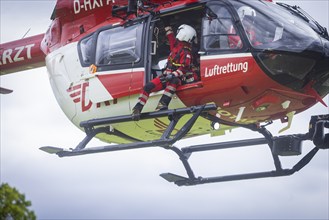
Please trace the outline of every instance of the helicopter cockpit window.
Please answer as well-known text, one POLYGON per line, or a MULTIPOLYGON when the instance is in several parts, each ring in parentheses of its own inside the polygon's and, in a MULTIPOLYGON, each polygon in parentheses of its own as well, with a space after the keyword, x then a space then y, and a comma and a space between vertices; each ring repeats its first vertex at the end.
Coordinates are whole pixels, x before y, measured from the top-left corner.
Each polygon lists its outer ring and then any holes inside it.
POLYGON ((92 53, 93 47, 92 41, 93 43, 93 39, 92 35, 88 37, 81 40, 80 44, 80 48, 82 60, 82 63, 91 65, 90 64, 92 63, 92 53))
POLYGON ((262 68, 276 80, 282 84, 289 86, 294 89, 303 87, 306 79, 316 64, 316 59, 312 56, 322 55, 322 44, 320 38, 317 33, 313 30, 311 25, 306 21, 304 17, 291 11, 279 4, 273 4, 273 2, 261 1, 239 0, 241 1, 231 1, 239 17, 245 32, 246 38, 248 38, 253 51, 260 63, 262 68))
POLYGON ((293 15, 280 6, 267 1, 253 1, 244 0, 237 2, 232 2, 241 22, 247 37, 252 46, 257 49, 268 49, 272 50, 275 49, 294 52, 301 52, 311 45, 319 39, 314 32, 305 21, 300 18, 293 15))
POLYGON ((106 30, 100 32, 97 39, 96 54, 96 65, 111 65, 120 64, 135 63, 139 61, 141 57, 141 44, 143 24, 141 23, 136 25, 127 27, 119 27, 106 30))
POLYGON ((218 50, 218 49, 222 50, 242 48, 242 43, 234 25, 233 24, 231 15, 226 8, 222 5, 218 4, 219 5, 212 5, 207 8, 205 17, 203 17, 203 45, 204 49, 209 50, 215 49, 218 50))

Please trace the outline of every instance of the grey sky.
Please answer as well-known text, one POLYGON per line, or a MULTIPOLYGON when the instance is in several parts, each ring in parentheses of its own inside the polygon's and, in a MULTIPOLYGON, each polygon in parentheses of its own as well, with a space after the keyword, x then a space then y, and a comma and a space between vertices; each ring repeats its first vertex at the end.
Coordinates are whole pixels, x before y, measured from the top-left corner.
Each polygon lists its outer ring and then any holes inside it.
MULTIPOLYGON (((205 219, 328 219, 329 176, 328 172, 329 151, 320 150, 312 162, 301 171, 289 177, 272 178, 212 184, 189 187, 178 187, 165 181, 157 175, 164 172, 186 175, 176 154, 160 148, 144 149, 67 158, 61 158, 41 152, 38 148, 45 145, 49 145, 68 148, 74 147, 85 135, 69 121, 59 107, 52 93, 45 67, 1 77, 1 86, 14 89, 15 93, 1 97, 1 164, 0 180, 18 188, 32 203, 37 215, 40 219, 109 219, 130 218, 152 219, 157 218, 166 219, 170 218, 205 219)), ((190 161, 197 176, 221 175, 274 169, 272 159, 266 146, 258 146, 249 148, 211 152, 192 155, 190 161)), ((0 1, 1 23, 0 43, 21 38, 30 27, 29 36, 45 32, 50 23, 49 19, 56 1, 0 1)), ((295 1, 291 0, 286 3, 299 5, 327 28, 329 19, 329 1, 295 1)), ((310 115, 328 114, 328 108, 318 104, 305 112, 296 116, 291 129, 284 134, 307 132, 310 115)), ((239 137, 247 138, 259 136, 243 129, 236 129, 230 134, 223 137, 213 138, 206 136, 180 142, 177 146, 181 147, 187 145, 220 141, 235 140, 239 137)), ((283 158, 284 166, 289 167, 302 157, 283 158)), ((277 122, 269 128, 275 136, 284 125, 277 122)), ((309 141, 304 143, 303 154, 307 153, 313 146, 309 141)), ((104 145, 104 143, 94 140, 92 146, 104 145)), ((324 101, 329 104, 328 95, 324 101)))

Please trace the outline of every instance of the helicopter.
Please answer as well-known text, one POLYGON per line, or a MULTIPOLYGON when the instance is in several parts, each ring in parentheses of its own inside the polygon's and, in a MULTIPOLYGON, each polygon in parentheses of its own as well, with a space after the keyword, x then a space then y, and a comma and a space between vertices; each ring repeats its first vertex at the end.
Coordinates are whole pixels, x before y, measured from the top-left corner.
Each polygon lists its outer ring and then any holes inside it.
MULTIPOLYGON (((160 174, 163 178, 180 186, 246 179, 291 175, 305 166, 319 150, 328 148, 329 134, 325 134, 325 128, 329 128, 329 115, 313 116, 310 121, 310 131, 306 134, 286 135, 275 137, 265 128, 274 120, 280 120, 288 123, 282 132, 289 128, 295 114, 302 112, 319 102, 325 104, 322 98, 329 93, 329 38, 327 30, 298 7, 270 1, 236 1, 232 0, 186 1, 132 1, 78 0, 70 1, 58 0, 51 16, 52 23, 46 33, 3 44, 0 53, 1 74, 10 74, 21 70, 46 66, 53 91, 60 106, 68 118, 79 128, 85 131, 86 136, 73 150, 47 146, 40 149, 63 157, 158 146, 175 152, 182 162, 188 177, 168 173, 160 174), (151 94, 139 121, 133 121, 131 117, 132 108, 136 103, 140 92, 146 82, 161 74, 170 51, 165 39, 163 19, 170 17, 170 26, 176 29, 182 24, 188 24, 194 27, 197 33, 198 43, 194 45, 195 55, 199 61, 199 72, 200 80, 185 84, 179 87, 168 109, 164 111, 154 111, 163 91, 151 94), (274 171, 214 177, 196 177, 188 161, 191 153, 262 144, 267 144, 270 148, 275 167, 274 171), (212 136, 222 135, 235 127, 241 127, 263 134, 262 138, 193 146, 180 149, 172 145, 181 139, 208 134, 212 136), (301 143, 305 140, 313 140, 315 147, 291 169, 282 169, 279 156, 301 155, 301 143), (243 15, 239 9, 251 10, 252 14, 251 18, 257 40, 252 40, 248 34, 243 15), (95 137, 115 145, 87 148, 87 144, 95 137)), ((9 89, 1 88, 1 93, 11 93, 9 89)))

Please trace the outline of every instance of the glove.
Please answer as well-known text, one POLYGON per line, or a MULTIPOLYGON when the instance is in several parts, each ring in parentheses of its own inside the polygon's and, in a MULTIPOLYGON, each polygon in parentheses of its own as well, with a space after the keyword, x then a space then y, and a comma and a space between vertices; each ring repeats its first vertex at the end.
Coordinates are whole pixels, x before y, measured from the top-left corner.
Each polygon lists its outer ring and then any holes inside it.
POLYGON ((166 76, 166 81, 171 81, 175 76, 175 75, 171 73, 167 75, 166 76))
POLYGON ((159 78, 161 83, 164 84, 167 82, 166 77, 163 75, 162 74, 159 78))

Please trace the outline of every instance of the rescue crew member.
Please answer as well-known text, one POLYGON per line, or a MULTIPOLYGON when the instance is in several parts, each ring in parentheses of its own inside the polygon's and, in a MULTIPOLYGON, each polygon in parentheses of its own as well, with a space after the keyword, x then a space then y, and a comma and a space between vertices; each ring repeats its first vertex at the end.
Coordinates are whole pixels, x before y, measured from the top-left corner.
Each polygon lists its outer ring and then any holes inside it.
MULTIPOLYGON (((238 14, 245 30, 247 36, 253 46, 257 46, 262 44, 256 39, 256 31, 254 26, 254 22, 256 18, 256 11, 248 6, 243 6, 238 9, 238 14)), ((241 49, 243 45, 242 44, 241 38, 237 35, 233 25, 232 25, 229 31, 229 44, 230 48, 237 48, 241 49)))
POLYGON ((196 74, 194 74, 192 68, 193 64, 192 47, 192 43, 196 41, 196 33, 195 29, 188 25, 184 24, 178 27, 176 38, 174 36, 172 28, 169 26, 165 26, 166 35, 168 39, 170 47, 171 52, 167 60, 167 64, 166 68, 163 73, 146 84, 143 89, 133 110, 132 116, 133 120, 139 120, 141 112, 148 99, 151 92, 159 91, 165 89, 163 94, 156 109, 157 110, 166 110, 172 98, 176 91, 177 87, 186 81, 195 80, 196 74))

